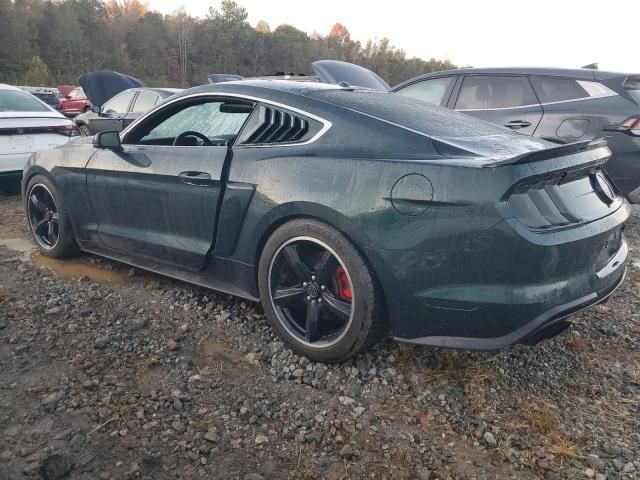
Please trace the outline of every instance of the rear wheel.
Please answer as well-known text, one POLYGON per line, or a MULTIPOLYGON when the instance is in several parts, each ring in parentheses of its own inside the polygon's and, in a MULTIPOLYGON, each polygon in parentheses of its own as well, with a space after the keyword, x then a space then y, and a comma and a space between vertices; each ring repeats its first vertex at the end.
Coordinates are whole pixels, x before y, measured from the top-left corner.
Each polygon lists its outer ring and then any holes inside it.
POLYGON ((83 124, 82 123, 79 127, 80 134, 83 136, 91 136, 91 133, 88 126, 83 124))
POLYGON ((28 226, 42 254, 56 258, 61 258, 71 255, 77 251, 77 247, 70 222, 55 187, 49 179, 41 175, 36 175, 29 181, 26 191, 25 204, 28 226))
POLYGON ((386 333, 382 304, 382 297, 364 260, 351 243, 343 234, 326 224, 312 220, 303 219, 290 222, 277 229, 266 243, 259 265, 259 284, 262 303, 268 319, 281 338, 295 351, 315 361, 342 361, 356 354, 365 347, 374 343, 386 333))

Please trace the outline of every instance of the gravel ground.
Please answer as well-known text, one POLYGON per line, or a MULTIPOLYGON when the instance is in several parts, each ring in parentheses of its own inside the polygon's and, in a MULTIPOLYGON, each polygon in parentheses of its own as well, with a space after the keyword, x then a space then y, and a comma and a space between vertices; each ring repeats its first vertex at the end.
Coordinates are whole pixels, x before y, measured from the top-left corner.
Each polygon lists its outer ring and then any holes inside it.
MULTIPOLYGON (((0 194, 0 478, 147 479, 292 479, 597 478, 640 478, 640 262, 632 258, 626 281, 608 303, 574 316, 574 326, 560 336, 531 348, 518 346, 496 353, 450 351, 386 343, 342 366, 313 363, 292 353, 273 335, 258 305, 139 271, 88 255, 60 263, 30 253, 19 196, 0 194)), ((626 227, 633 254, 640 250, 640 208, 626 227)))

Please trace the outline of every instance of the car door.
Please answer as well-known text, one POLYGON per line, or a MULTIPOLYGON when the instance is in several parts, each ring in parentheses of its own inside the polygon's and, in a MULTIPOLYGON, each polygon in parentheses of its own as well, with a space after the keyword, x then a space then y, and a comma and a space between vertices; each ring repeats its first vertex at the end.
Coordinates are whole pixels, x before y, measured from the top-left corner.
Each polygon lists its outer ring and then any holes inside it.
POLYGON ((108 249, 136 257, 142 257, 192 270, 202 269, 214 239, 220 197, 223 192, 225 165, 231 158, 230 145, 254 107, 251 102, 198 96, 175 100, 147 117, 122 135, 122 149, 99 150, 91 159, 87 166, 87 184, 96 218, 99 241, 108 249))
POLYGON ((528 135, 533 135, 543 115, 542 108, 527 77, 516 75, 464 75, 454 103, 455 110, 528 135))
POLYGON ((127 90, 113 97, 103 105, 100 113, 93 116, 89 121, 90 129, 93 134, 102 131, 121 131, 125 126, 125 118, 137 94, 137 90, 127 90))

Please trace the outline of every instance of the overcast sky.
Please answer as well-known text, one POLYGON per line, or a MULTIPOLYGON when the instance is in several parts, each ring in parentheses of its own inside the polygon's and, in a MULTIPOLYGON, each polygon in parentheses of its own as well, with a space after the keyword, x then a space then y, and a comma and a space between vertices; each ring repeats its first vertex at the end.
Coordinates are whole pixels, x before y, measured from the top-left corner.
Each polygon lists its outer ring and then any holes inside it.
MULTIPOLYGON (((410 55, 425 58, 447 59, 459 66, 471 65, 477 67, 504 66, 541 66, 574 68, 598 61, 601 69, 640 73, 640 0, 600 2, 585 0, 537 0, 528 2, 497 0, 445 0, 441 1, 399 0, 382 2, 358 0, 277 0, 238 0, 239 4, 248 10, 250 23, 254 26, 260 20, 266 20, 272 29, 285 22, 309 33, 316 32, 327 34, 334 23, 339 22, 347 27, 353 39, 362 40, 388 37, 396 47, 402 48, 410 55)), ((182 5, 191 15, 204 16, 211 5, 218 7, 219 1, 191 0, 148 0, 149 7, 170 14, 182 5)))

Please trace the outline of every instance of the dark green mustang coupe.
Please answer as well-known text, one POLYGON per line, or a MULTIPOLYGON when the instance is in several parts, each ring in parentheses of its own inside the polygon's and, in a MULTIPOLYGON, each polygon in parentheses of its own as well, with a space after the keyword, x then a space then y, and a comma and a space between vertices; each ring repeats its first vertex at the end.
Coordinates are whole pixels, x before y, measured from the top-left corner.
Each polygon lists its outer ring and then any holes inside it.
POLYGON ((106 132, 33 155, 24 170, 23 191, 29 224, 43 254, 63 258, 79 249, 261 303, 272 326, 290 347, 314 360, 340 361, 385 337, 418 344, 470 349, 496 349, 515 343, 532 344, 565 329, 567 315, 607 299, 624 278, 628 248, 622 230, 631 210, 601 169, 611 154, 604 140, 558 146, 402 96, 349 86, 275 80, 243 80, 189 89, 156 107, 120 133, 106 132))

